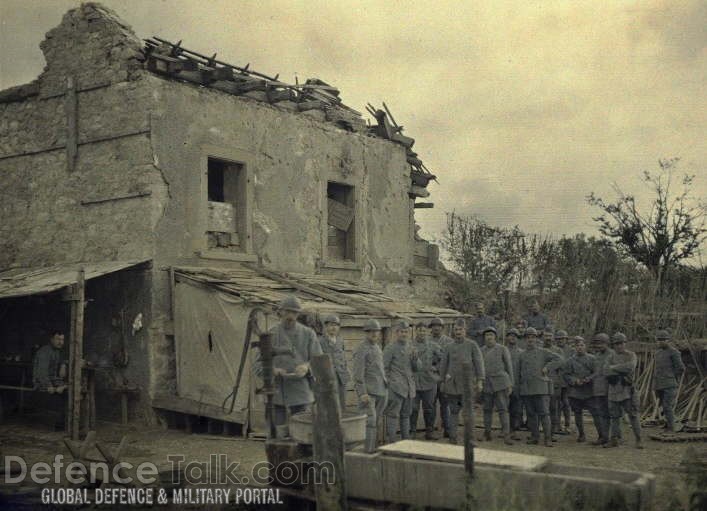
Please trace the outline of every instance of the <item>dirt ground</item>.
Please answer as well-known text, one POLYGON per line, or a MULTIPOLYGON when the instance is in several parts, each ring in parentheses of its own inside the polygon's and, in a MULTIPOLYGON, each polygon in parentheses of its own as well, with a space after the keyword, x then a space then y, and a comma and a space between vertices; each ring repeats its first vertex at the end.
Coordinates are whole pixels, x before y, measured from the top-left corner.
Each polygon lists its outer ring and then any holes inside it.
MULTIPOLYGON (((479 447, 490 448, 546 456, 553 461, 566 464, 649 472, 657 475, 656 511, 687 509, 685 479, 681 462, 686 458, 689 448, 707 451, 707 443, 666 443, 646 440, 644 450, 635 450, 629 429, 625 428, 624 434, 628 441, 620 447, 607 449, 592 446, 587 443, 577 444, 575 435, 559 436, 553 448, 525 445, 526 432, 521 432, 521 440, 510 446, 504 445, 501 439, 495 438, 489 442, 476 442, 479 447)), ((212 453, 226 454, 229 461, 238 461, 240 465, 236 473, 248 476, 253 465, 266 459, 263 442, 232 436, 189 434, 181 430, 141 429, 134 426, 124 427, 109 423, 100 423, 97 432, 97 439, 115 447, 123 435, 127 435, 128 441, 122 459, 135 464, 149 460, 167 472, 172 467, 167 456, 175 454, 183 455, 187 461, 207 461, 212 453)), ((4 455, 19 455, 26 459, 28 463, 51 460, 55 454, 62 454, 70 460, 70 453, 62 442, 63 432, 55 432, 40 424, 17 421, 0 424, 0 452, 4 455)), ((646 437, 657 430, 645 429, 646 437)), ((482 434, 478 428, 478 438, 482 434)))

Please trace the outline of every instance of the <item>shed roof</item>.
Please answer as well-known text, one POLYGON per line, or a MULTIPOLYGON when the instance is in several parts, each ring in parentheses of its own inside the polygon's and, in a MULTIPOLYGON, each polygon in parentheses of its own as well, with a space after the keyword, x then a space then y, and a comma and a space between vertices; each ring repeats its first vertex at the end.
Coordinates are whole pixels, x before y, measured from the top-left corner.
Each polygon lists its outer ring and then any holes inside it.
POLYGON ((84 269, 84 278, 88 280, 135 266, 146 262, 149 260, 134 260, 132 261, 110 261, 86 263, 74 263, 38 268, 19 268, 4 270, 0 270, 0 299, 50 293, 76 283, 79 269, 84 269))
POLYGON ((343 324, 353 324, 360 320, 375 318, 383 321, 401 317, 416 319, 429 319, 438 316, 449 323, 461 315, 457 310, 444 308, 391 298, 379 290, 344 280, 321 275, 287 274, 244 265, 234 268, 175 267, 175 274, 180 281, 186 280, 211 286, 218 290, 242 298, 247 305, 257 305, 275 308, 284 297, 294 294, 300 299, 305 312, 317 314, 335 313, 341 316, 343 324))

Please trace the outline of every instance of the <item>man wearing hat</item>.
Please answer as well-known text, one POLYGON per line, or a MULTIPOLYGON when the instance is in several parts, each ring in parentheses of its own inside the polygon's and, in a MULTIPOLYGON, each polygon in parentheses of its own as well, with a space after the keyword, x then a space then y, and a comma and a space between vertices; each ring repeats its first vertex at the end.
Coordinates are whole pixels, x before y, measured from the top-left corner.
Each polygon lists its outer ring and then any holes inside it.
POLYGON ((495 328, 496 327, 496 323, 493 317, 486 314, 485 304, 480 301, 475 304, 476 316, 469 322, 467 332, 467 337, 475 341, 479 346, 483 345, 483 332, 485 328, 491 326, 495 328))
POLYGON ((321 347, 323 352, 330 355, 337 378, 337 382, 340 404, 342 411, 346 409, 346 394, 347 388, 350 378, 346 360, 343 339, 339 336, 340 326, 340 320, 338 316, 330 313, 323 318, 324 333, 319 339, 321 347))
POLYGON ((484 435, 484 440, 491 440, 491 432, 493 409, 497 409, 505 444, 512 445, 510 434, 510 422, 508 414, 509 404, 509 397, 514 384, 514 372, 511 358, 508 348, 496 342, 497 332, 494 326, 488 326, 483 330, 484 344, 481 349, 484 360, 484 365, 486 378, 483 389, 484 435))
MULTIPOLYGON (((275 377, 274 412, 273 422, 276 426, 283 425, 287 422, 287 413, 294 414, 305 411, 314 401, 314 397, 310 384, 310 362, 314 356, 322 354, 321 346, 314 331, 298 322, 297 319, 302 310, 300 302, 295 296, 291 295, 282 300, 279 307, 280 322, 271 329, 273 358, 273 376, 275 377)), ((259 355, 255 369, 257 374, 262 372, 259 355)))
POLYGON ((390 443, 395 442, 396 432, 399 426, 402 439, 408 439, 410 434, 410 420, 412 404, 412 400, 416 395, 416 390, 414 378, 414 371, 418 368, 419 360, 416 352, 410 344, 411 329, 408 320, 398 320, 393 327, 394 341, 386 346, 383 352, 383 356, 385 372, 388 383, 388 398, 385 411, 386 421, 386 441, 390 443))
POLYGON ((685 370, 685 366, 682 360, 680 352, 670 345, 670 335, 668 331, 664 330, 659 330, 656 334, 656 338, 658 345, 655 355, 655 368, 653 378, 653 386, 664 414, 666 423, 665 428, 670 432, 674 432, 674 409, 678 383, 685 370))
MULTIPOLYGON (((571 408, 568 397, 568 388, 567 383, 561 374, 560 383, 561 381, 560 408, 560 412, 564 419, 564 426, 560 432, 562 434, 569 434, 569 431, 571 419, 571 408)), ((569 336, 565 330, 558 330, 555 334, 555 344, 562 354, 564 360, 567 361, 575 354, 575 350, 568 342, 569 336)))
POLYGON ((440 379, 439 373, 442 356, 442 350, 440 346, 429 338, 426 322, 418 322, 415 328, 415 341, 414 346, 419 358, 419 364, 417 369, 414 373, 416 395, 413 400, 411 418, 411 436, 415 439, 420 406, 422 405, 425 428, 425 439, 430 440, 434 439, 435 410, 434 406, 438 383, 440 379))
POLYGON ((513 370, 513 380, 514 384, 509 399, 510 426, 512 441, 521 439, 515 435, 520 428, 523 422, 523 407, 519 392, 519 380, 518 375, 520 356, 524 351, 518 347, 518 341, 520 334, 517 329, 513 328, 506 333, 506 346, 510 354, 513 370))
MULTIPOLYGON (((444 354, 444 350, 447 345, 454 342, 453 339, 443 333, 444 327, 443 321, 438 317, 434 317, 429 324, 431 334, 430 335, 431 341, 440 346, 442 357, 444 354)), ((441 384, 438 383, 437 388, 436 399, 439 403, 440 417, 444 436, 448 438, 449 412, 449 407, 444 394, 441 390, 441 384)))
POLYGON ((619 443, 621 426, 621 419, 624 413, 628 414, 631 426, 633 430, 636 442, 636 448, 642 449, 638 396, 635 391, 634 385, 637 360, 636 354, 626 349, 626 336, 622 333, 615 333, 612 337, 611 341, 614 352, 607 357, 605 364, 605 372, 608 384, 608 405, 610 417, 610 442, 603 447, 618 447, 619 443))
POLYGON ((388 391, 383 360, 383 353, 380 347, 381 337, 381 327, 377 320, 371 319, 366 322, 363 328, 366 338, 353 352, 353 379, 354 387, 359 399, 359 410, 367 415, 365 448, 366 452, 372 452, 376 449, 378 419, 383 415, 386 403, 388 391))
POLYGON ((609 435, 610 419, 608 407, 608 383, 604 368, 607 359, 613 352, 609 347, 609 336, 605 333, 597 333, 592 340, 592 352, 595 357, 595 371, 592 377, 592 383, 593 385, 591 403, 591 412, 597 433, 599 437, 591 444, 596 446, 606 444, 609 440, 609 435))
POLYGON ((520 393, 524 401, 528 417, 528 425, 531 432, 531 437, 526 443, 538 445, 539 441, 539 426, 541 423, 545 438, 544 443, 546 447, 552 447, 552 440, 549 413, 550 379, 548 375, 551 364, 561 362, 561 357, 557 354, 537 346, 537 332, 533 327, 529 327, 526 331, 527 349, 521 354, 519 364, 519 379, 520 393))
POLYGON ((576 336, 575 347, 575 354, 566 360, 563 369, 563 376, 568 386, 568 398, 575 417, 575 423, 578 433, 577 442, 585 442, 586 440, 583 419, 583 413, 585 409, 591 411, 591 399, 593 392, 592 377, 595 372, 595 355, 587 354, 586 345, 583 338, 576 336))
MULTIPOLYGON (((558 434, 562 434, 561 427, 561 410, 562 388, 565 384, 561 371, 565 361, 564 352, 554 344, 554 334, 551 327, 546 327, 543 332, 543 348, 556 354, 561 358, 557 361, 552 363, 548 366, 548 370, 550 379, 550 400, 549 405, 552 435, 558 434)), ((556 441, 553 435, 552 441, 556 441)))
POLYGON ((547 327, 551 327, 551 323, 545 314, 540 311, 540 306, 537 300, 533 300, 530 304, 528 313, 525 319, 527 327, 531 327, 537 330, 538 332, 542 332, 547 327))
POLYGON ((463 373, 463 365, 465 361, 472 364, 473 379, 476 384, 476 392, 481 392, 485 378, 485 371, 483 357, 479 348, 476 343, 466 338, 466 322, 461 318, 456 320, 453 329, 453 342, 445 347, 441 370, 442 380, 441 388, 449 405, 449 441, 453 444, 457 444, 457 434, 459 417, 463 404, 463 390, 464 386, 463 373))

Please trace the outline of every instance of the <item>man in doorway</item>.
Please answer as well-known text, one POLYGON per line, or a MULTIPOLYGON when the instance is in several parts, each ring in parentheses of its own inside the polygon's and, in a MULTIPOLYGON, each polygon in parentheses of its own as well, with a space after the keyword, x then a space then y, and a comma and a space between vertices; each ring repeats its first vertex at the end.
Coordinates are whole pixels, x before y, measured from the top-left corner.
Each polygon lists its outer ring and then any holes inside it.
POLYGON ((382 416, 386 405, 388 389, 383 360, 383 354, 380 347, 381 337, 381 327, 378 321, 371 319, 364 324, 365 340, 356 349, 353 354, 353 377, 354 387, 359 399, 359 410, 367 415, 365 445, 366 452, 370 453, 375 451, 377 440, 377 423, 382 416))
POLYGON ((348 384, 350 380, 350 376, 347 365, 344 348, 344 340, 339 336, 340 328, 340 320, 337 315, 331 314, 324 317, 323 322, 324 333, 319 340, 323 352, 330 355, 337 378, 337 385, 341 409, 343 412, 346 408, 346 393, 348 384))
POLYGON ((49 339, 49 343, 40 348, 35 354, 33 362, 33 368, 32 375, 34 388, 38 390, 47 392, 51 394, 61 394, 67 389, 67 365, 64 359, 62 351, 65 341, 65 337, 62 331, 54 330, 49 339))

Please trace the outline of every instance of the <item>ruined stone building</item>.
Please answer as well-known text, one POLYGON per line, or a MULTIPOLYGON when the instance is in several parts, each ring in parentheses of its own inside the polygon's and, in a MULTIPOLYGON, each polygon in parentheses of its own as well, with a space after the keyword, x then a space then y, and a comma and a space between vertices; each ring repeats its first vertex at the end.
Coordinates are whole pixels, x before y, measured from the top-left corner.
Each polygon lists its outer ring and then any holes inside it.
MULTIPOLYGON (((98 391, 128 393, 129 417, 149 417, 153 407, 221 418, 220 403, 230 389, 239 360, 248 311, 255 305, 270 311, 284 294, 297 292, 309 313, 338 312, 342 317, 345 335, 355 344, 364 318, 379 317, 384 323, 401 314, 416 318, 440 314, 450 321, 457 313, 438 307, 443 304, 436 247, 415 236, 414 210, 429 181, 407 139, 389 125, 384 113, 373 127, 340 101, 337 90, 316 79, 294 88, 272 78, 187 53, 171 44, 140 40, 113 12, 93 2, 69 11, 41 44, 47 67, 34 82, 0 92, 0 315, 0 351, 27 360, 32 345, 45 343, 50 328, 71 329, 64 289, 76 284, 78 270, 84 269, 86 299, 82 356, 96 367, 98 391)), ((239 396, 233 422, 247 423, 251 390, 239 396)), ((114 405, 98 402, 98 414, 115 414, 114 405)))

